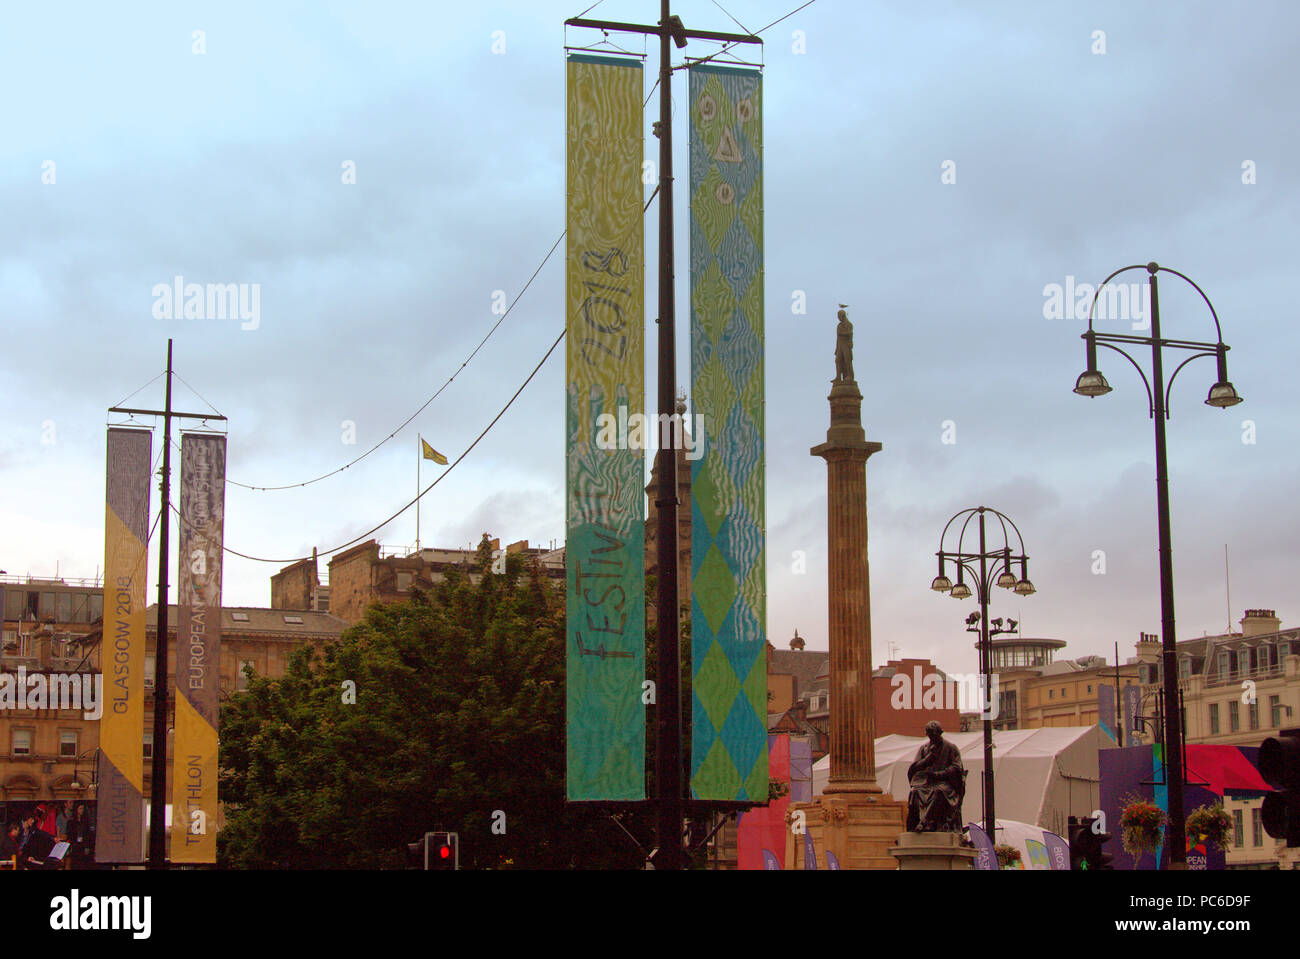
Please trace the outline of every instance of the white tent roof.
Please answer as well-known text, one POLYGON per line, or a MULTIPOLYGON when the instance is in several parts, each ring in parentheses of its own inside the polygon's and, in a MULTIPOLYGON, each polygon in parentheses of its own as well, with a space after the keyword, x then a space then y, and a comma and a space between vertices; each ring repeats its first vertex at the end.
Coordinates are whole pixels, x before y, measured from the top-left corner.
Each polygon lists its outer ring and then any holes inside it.
MULTIPOLYGON (((1087 816, 1099 806, 1098 783, 1098 751, 1114 744, 1097 726, 1086 726, 994 731, 994 757, 995 801, 998 818, 1034 824, 1064 835, 1068 815, 1087 816)), ((906 772, 926 738, 892 734, 875 740, 876 772, 879 786, 899 800, 906 801, 910 790, 906 772)), ((958 747, 968 773, 966 794, 962 811, 963 821, 982 821, 983 732, 945 733, 943 737, 958 747)), ((830 757, 826 756, 814 765, 814 795, 821 795, 829 777, 830 757)))

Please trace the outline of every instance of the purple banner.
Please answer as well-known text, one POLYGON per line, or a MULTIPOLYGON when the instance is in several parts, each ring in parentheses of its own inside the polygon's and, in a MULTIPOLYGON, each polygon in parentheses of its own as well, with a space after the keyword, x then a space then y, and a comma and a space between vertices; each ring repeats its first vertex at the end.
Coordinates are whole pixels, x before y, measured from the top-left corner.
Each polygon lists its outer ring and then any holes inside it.
POLYGON ((1069 847, 1067 841, 1055 833, 1044 830, 1043 834, 1045 847, 1047 848, 1052 870, 1070 870, 1070 864, 1069 847))
POLYGON ((993 844, 984 830, 978 825, 972 823, 967 826, 972 841, 976 848, 978 854, 973 865, 974 869, 987 871, 998 870, 999 866, 993 844))

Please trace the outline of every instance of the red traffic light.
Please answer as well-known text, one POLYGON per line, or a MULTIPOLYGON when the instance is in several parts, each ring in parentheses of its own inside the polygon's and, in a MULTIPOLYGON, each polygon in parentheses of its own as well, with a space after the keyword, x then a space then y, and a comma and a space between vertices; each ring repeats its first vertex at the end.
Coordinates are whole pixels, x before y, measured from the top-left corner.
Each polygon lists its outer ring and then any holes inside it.
POLYGON ((440 858, 445 860, 450 858, 452 854, 452 851, 449 845, 444 844, 440 847, 439 852, 440 858))

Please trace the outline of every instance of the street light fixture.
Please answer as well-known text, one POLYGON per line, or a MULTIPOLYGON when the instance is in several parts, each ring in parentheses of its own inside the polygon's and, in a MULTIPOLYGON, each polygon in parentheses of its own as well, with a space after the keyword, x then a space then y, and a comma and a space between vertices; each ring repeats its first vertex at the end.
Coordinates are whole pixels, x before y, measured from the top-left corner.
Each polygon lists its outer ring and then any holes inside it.
POLYGON ((993 710, 991 636, 1016 630, 1015 620, 1003 629, 1000 619, 990 624, 988 613, 989 596, 993 585, 999 585, 1027 596, 1035 591, 1027 576, 1027 558, 1019 530, 1009 518, 995 509, 982 506, 961 511, 951 518, 941 534, 939 556, 939 575, 932 584, 931 589, 938 589, 941 580, 946 583, 945 566, 949 561, 956 565, 958 581, 948 593, 954 598, 963 599, 972 596, 972 589, 964 583, 964 572, 970 572, 978 593, 980 610, 967 617, 967 630, 980 633, 980 669, 984 682, 983 692, 984 762, 983 789, 984 829, 992 841, 996 839, 993 763, 992 714, 993 710), (1002 527, 1003 547, 987 549, 986 514, 992 514, 1002 527), (978 516, 979 552, 968 552, 963 550, 963 540, 970 522, 978 516), (963 517, 954 551, 944 550, 944 541, 956 521, 963 517), (1014 532, 1020 549, 1018 554, 1011 554, 1009 525, 1014 532), (1012 565, 1020 563, 1020 579, 1016 579, 1012 565))
MULTIPOLYGON (((1239 404, 1243 400, 1227 377, 1226 354, 1229 348, 1222 340, 1221 327, 1214 307, 1200 287, 1184 274, 1153 262, 1144 265, 1131 265, 1115 271, 1103 281, 1094 293, 1087 332, 1081 335, 1086 344, 1087 369, 1077 380, 1074 392, 1093 398, 1111 391, 1095 360, 1097 344, 1120 353, 1138 370, 1148 394, 1150 416, 1155 422, 1157 499, 1162 628, 1162 652, 1165 700, 1170 703, 1178 703, 1178 681, 1165 421, 1169 418, 1168 401, 1175 377, 1188 362, 1205 355, 1217 360, 1217 380, 1210 389, 1205 404, 1223 409, 1239 404), (1097 298, 1109 282, 1121 273, 1142 268, 1149 273, 1150 305, 1150 337, 1098 333, 1092 328, 1097 298), (1157 276, 1161 271, 1175 275, 1190 284, 1207 304, 1217 329, 1214 343, 1166 339, 1161 337, 1157 276), (1141 366, 1116 343, 1150 346, 1152 353, 1152 378, 1149 382, 1141 366), (1163 350, 1169 348, 1191 351, 1165 383, 1163 369, 1163 350)), ((1182 764, 1182 733, 1178 709, 1170 708, 1164 714, 1164 760, 1168 788, 1169 846, 1168 868, 1185 868, 1184 775, 1182 764)))

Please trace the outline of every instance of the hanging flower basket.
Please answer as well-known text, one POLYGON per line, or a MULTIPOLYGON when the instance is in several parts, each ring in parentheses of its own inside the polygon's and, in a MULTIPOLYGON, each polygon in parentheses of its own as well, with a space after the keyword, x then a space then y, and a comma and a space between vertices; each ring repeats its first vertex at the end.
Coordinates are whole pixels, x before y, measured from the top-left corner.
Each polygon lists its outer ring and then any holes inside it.
POLYGON ((1122 846, 1134 859, 1134 868, 1143 853, 1157 851, 1162 844, 1164 828, 1167 822, 1167 814, 1151 801, 1138 797, 1129 797, 1121 813, 1122 846))
POLYGON ((1223 849, 1227 848, 1229 835, 1233 827, 1232 819, 1221 803, 1198 807, 1188 817, 1186 824, 1187 835, 1223 849))
POLYGON ((994 847, 1000 869, 1022 869, 1021 854, 1019 849, 1010 845, 1000 844, 994 847))

